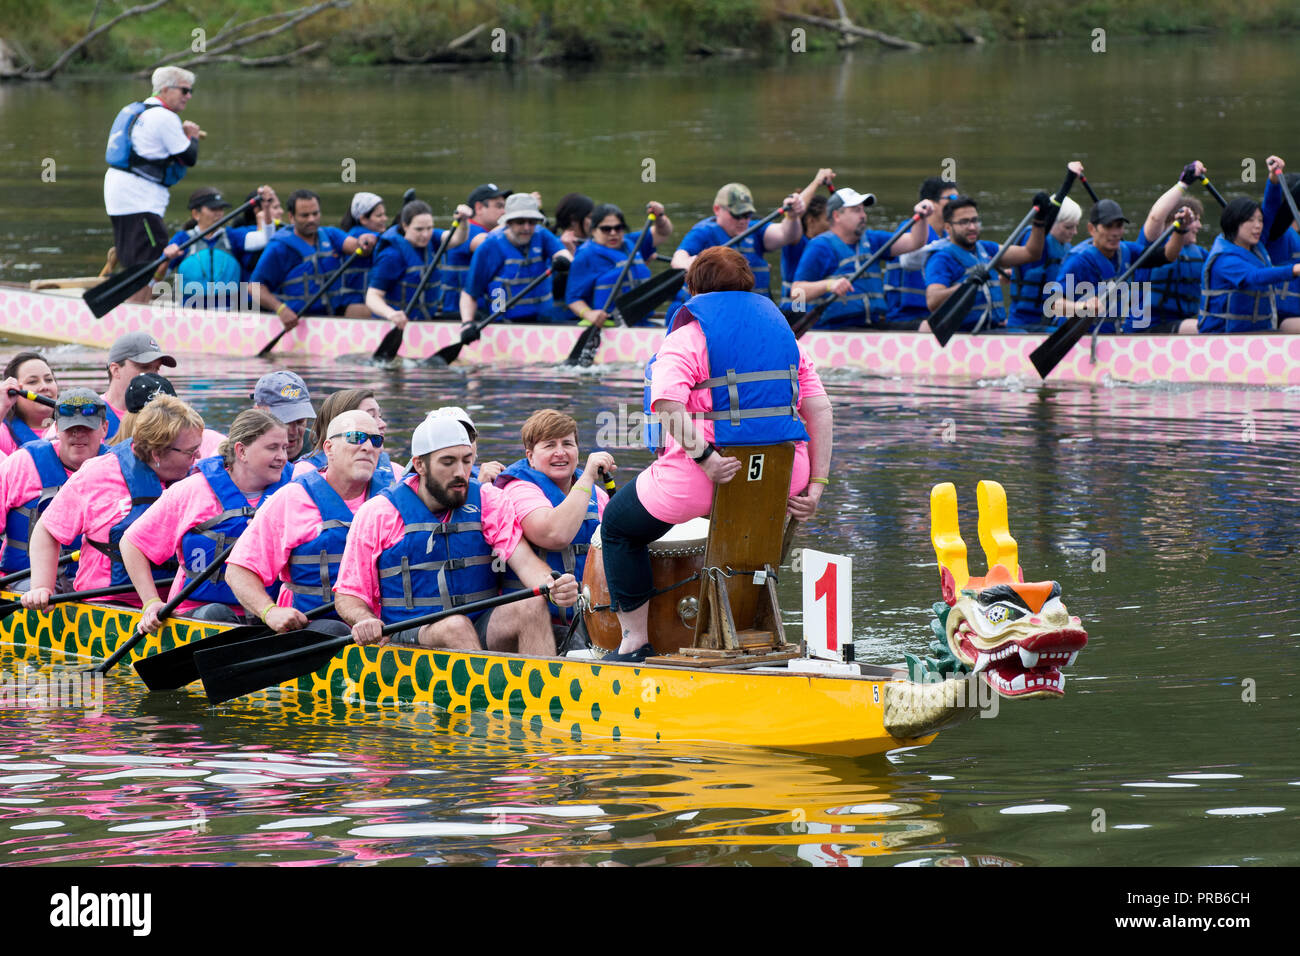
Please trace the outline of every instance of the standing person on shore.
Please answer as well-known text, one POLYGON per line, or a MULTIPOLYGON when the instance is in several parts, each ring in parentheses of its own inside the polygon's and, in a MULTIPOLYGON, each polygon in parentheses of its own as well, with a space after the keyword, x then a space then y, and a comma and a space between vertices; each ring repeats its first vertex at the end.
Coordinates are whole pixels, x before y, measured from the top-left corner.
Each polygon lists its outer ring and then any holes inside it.
MULTIPOLYGON (((168 233, 163 220, 169 200, 169 189, 197 162, 199 141, 204 134, 196 122, 181 121, 179 115, 189 104, 195 81, 194 74, 178 67, 164 66, 152 72, 152 96, 122 108, 112 125, 106 150, 107 169, 104 181, 104 205, 112 224, 118 265, 125 271, 157 260, 165 249, 168 233)), ((148 283, 127 300, 148 303, 152 291, 148 283)))
MULTIPOLYGON (((342 263, 342 258, 358 250, 365 256, 375 245, 374 235, 348 236, 339 228, 320 225, 321 211, 319 196, 310 190, 300 189, 290 195, 287 206, 294 228, 281 230, 274 235, 262 255, 250 281, 260 283, 260 301, 263 308, 274 312, 288 330, 297 326, 300 317, 298 312, 342 263)), ((343 291, 336 280, 334 284, 318 298, 313 308, 315 314, 368 318, 371 314, 364 304, 362 294, 343 291)))
POLYGON ((58 397, 58 384, 53 372, 43 356, 35 351, 23 351, 15 355, 4 367, 0 393, 0 456, 10 455, 25 443, 39 439, 50 417, 50 410, 47 406, 27 399, 9 395, 9 390, 28 391, 53 399, 58 397))

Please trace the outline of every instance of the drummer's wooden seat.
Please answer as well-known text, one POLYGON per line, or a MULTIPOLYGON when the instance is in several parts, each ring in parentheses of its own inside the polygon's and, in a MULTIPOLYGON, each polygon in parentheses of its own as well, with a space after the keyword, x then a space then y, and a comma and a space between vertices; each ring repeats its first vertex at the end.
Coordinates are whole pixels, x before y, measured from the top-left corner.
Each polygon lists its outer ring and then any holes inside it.
MULTIPOLYGON (((731 481, 715 488, 701 587, 694 645, 678 653, 696 667, 707 663, 734 664, 739 658, 751 663, 797 657, 797 647, 786 643, 776 593, 776 570, 781 561, 786 509, 794 457, 794 444, 789 442, 775 445, 720 447, 723 456, 740 458, 741 469, 731 481)), ((670 663, 672 659, 656 658, 656 662, 670 663)))

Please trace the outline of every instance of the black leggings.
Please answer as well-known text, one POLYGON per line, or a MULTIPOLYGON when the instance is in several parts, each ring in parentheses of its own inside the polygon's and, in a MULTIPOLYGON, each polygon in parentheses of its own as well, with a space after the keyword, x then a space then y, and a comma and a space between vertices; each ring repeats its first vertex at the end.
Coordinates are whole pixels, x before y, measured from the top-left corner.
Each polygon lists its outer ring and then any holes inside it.
POLYGON ((610 500, 605 509, 601 524, 601 537, 604 568, 613 608, 617 611, 632 611, 647 603, 653 594, 652 573, 648 544, 660 538, 675 525, 655 518, 644 508, 636 494, 636 481, 623 486, 610 500))

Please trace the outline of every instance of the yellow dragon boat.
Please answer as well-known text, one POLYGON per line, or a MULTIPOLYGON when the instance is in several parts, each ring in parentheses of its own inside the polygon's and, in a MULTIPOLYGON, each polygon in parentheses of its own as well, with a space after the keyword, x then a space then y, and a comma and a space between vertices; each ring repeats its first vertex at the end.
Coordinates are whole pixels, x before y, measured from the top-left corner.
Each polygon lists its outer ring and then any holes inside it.
MULTIPOLYGON (((995 714, 999 700, 1061 697, 1065 683, 1059 668, 1071 662, 1087 638, 1078 618, 1068 615, 1055 581, 1026 583, 1007 524, 1005 493, 996 482, 979 482, 979 537, 990 567, 984 579, 969 576, 953 484, 936 485, 931 494, 932 530, 944 601, 935 604, 933 657, 908 656, 906 663, 891 667, 804 659, 755 664, 741 660, 719 666, 607 663, 591 658, 546 658, 506 653, 349 645, 320 669, 286 682, 263 696, 302 711, 302 697, 365 706, 435 707, 454 713, 480 712, 512 723, 512 733, 534 740, 687 742, 708 741, 814 753, 859 756, 930 743, 938 732, 980 714, 995 714)), ((67 602, 44 612, 21 610, 0 621, 0 641, 6 662, 105 660, 134 634, 139 611, 104 604, 67 602)), ((139 660, 221 632, 225 626, 176 617, 132 648, 130 660, 139 660)))

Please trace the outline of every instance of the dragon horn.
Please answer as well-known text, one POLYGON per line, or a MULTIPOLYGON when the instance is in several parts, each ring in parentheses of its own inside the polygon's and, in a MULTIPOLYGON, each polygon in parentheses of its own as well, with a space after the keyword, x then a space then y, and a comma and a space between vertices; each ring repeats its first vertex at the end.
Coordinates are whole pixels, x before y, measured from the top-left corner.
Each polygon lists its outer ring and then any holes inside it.
POLYGON ((941 571, 941 581, 945 570, 951 577, 954 587, 950 604, 970 579, 967 561, 967 549, 959 531, 956 489, 950 481, 933 486, 931 493, 931 527, 932 541, 941 571))
POLYGON ((1012 582, 1024 580, 1018 562, 1018 547, 1008 528, 1008 505, 1004 488, 997 481, 983 480, 977 484, 978 528, 979 539, 987 561, 989 572, 1000 564, 1009 574, 1012 582))

